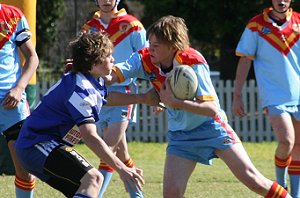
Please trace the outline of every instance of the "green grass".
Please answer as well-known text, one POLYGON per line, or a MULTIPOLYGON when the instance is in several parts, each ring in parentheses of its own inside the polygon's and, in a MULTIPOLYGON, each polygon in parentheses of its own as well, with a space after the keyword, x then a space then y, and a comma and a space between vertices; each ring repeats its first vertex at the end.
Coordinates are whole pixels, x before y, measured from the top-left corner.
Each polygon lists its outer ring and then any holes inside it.
MULTIPOLYGON (((212 166, 207 166, 198 164, 189 181, 185 196, 187 198, 198 198, 203 197, 208 198, 224 198, 222 197, 248 198, 261 197, 252 192, 239 182, 220 159, 215 159, 212 166)), ((147 198, 158 198, 162 197, 162 184, 163 172, 166 144, 154 143, 145 143, 131 142, 129 145, 129 150, 132 157, 135 161, 136 166, 144 170, 144 178, 146 182, 144 189, 144 196, 147 198)), ((274 165, 273 159, 276 143, 272 142, 273 143, 243 143, 246 149, 256 167, 267 177, 272 180, 275 180, 274 165)), ((130 196, 125 191, 123 184, 116 173, 114 175, 105 195, 108 198, 127 198, 130 196)), ((62 194, 38 180, 35 193, 35 197, 40 198, 57 198, 64 197, 62 194)), ((15 197, 14 192, 13 176, 0 176, 0 197, 4 197, 11 198, 15 197)), ((86 157, 93 165, 98 166, 99 159, 84 145, 78 145, 75 149, 86 157)))

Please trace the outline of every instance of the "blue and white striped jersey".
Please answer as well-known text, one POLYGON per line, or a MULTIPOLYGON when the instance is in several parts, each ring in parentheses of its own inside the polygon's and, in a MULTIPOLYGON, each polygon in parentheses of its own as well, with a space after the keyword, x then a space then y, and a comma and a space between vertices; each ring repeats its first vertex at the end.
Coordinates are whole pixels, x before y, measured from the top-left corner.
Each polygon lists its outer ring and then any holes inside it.
MULTIPOLYGON (((94 123, 99 120, 99 113, 101 108, 106 102, 105 98, 107 94, 107 91, 102 80, 98 81, 91 76, 91 75, 79 73, 68 73, 61 78, 56 84, 52 86, 42 99, 30 116, 28 117, 23 126, 16 144, 16 148, 24 148, 29 147, 39 142, 48 141, 54 139, 63 141, 63 139, 66 135, 76 125, 78 126, 84 123, 94 123)), ((73 144, 72 142, 64 142, 66 143, 73 144)))

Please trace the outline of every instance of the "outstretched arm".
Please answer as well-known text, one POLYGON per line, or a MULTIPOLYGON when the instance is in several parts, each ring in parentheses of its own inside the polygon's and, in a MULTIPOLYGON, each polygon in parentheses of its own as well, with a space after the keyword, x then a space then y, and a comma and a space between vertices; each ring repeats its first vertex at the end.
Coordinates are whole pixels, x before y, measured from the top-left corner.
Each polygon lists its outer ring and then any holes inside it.
POLYGON ((129 183, 132 189, 136 189, 137 190, 135 186, 138 186, 139 189, 142 189, 143 184, 144 186, 144 181, 140 174, 137 173, 133 170, 129 168, 118 158, 116 156, 110 149, 100 136, 98 135, 96 131, 96 127, 94 123, 87 123, 79 126, 80 131, 84 142, 98 157, 102 159, 119 173, 120 177, 126 186, 127 183, 129 183))
POLYGON ((110 92, 107 97, 107 105, 110 106, 122 106, 130 104, 146 104, 151 106, 155 106, 159 104, 160 100, 159 101, 159 96, 155 89, 153 88, 151 89, 145 93, 137 94, 129 94, 118 92, 110 92))

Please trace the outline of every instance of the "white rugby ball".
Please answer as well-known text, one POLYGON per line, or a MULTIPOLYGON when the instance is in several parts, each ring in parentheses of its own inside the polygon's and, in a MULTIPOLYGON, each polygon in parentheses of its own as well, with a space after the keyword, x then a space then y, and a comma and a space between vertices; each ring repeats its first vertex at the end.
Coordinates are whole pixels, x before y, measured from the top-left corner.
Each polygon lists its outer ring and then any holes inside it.
POLYGON ((196 73, 194 71, 191 66, 185 65, 179 65, 174 67, 172 71, 168 74, 168 79, 170 83, 171 88, 176 98, 181 99, 187 99, 189 100, 194 99, 196 92, 198 84, 198 81, 196 73))

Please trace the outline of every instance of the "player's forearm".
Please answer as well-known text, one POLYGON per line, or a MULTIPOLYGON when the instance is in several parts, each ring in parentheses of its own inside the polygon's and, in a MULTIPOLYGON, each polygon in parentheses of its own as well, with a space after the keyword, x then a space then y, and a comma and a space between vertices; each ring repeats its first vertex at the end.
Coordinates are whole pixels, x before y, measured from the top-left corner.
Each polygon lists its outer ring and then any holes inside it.
POLYGON ((173 108, 176 108, 191 112, 193 113, 211 117, 214 117, 218 112, 218 108, 215 101, 207 101, 201 102, 197 101, 185 100, 177 100, 177 102, 173 103, 173 108))
POLYGON ((130 104, 145 104, 153 106, 158 105, 159 101, 159 96, 156 91, 157 90, 152 89, 148 91, 149 92, 138 94, 129 94, 117 92, 110 92, 107 98, 108 103, 106 104, 109 106, 122 106, 130 104))
POLYGON ((115 155, 103 140, 96 132, 96 127, 94 124, 90 123, 91 124, 84 124, 80 126, 79 127, 81 133, 83 138, 84 143, 100 158, 102 159, 109 165, 119 172, 121 170, 125 168, 125 166, 115 155))
POLYGON ((146 95, 144 94, 129 94, 117 92, 110 92, 107 98, 107 105, 110 106, 122 106, 132 104, 140 104, 146 101, 146 95))
POLYGON ((32 43, 29 39, 28 41, 23 44, 20 48, 22 53, 23 53, 25 59, 25 63, 22 69, 22 74, 16 86, 20 88, 25 89, 32 77, 36 71, 37 68, 39 63, 39 60, 32 43))
POLYGON ((246 57, 241 57, 238 64, 237 68, 235 81, 234 84, 234 97, 240 97, 241 95, 242 90, 248 75, 251 65, 251 60, 246 57))

